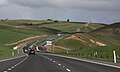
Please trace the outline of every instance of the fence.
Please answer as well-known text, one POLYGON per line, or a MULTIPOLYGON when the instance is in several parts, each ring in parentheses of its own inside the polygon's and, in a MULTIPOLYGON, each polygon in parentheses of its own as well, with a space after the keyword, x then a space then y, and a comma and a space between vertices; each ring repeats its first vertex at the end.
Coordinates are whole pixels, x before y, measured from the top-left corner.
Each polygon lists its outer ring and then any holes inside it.
MULTIPOLYGON (((54 53, 62 55, 72 56, 77 57, 85 58, 96 59, 108 61, 112 61, 112 63, 114 59, 114 55, 112 54, 100 54, 96 52, 94 53, 85 53, 71 52, 54 52, 54 53)), ((120 62, 120 54, 116 54, 117 62, 120 62)))

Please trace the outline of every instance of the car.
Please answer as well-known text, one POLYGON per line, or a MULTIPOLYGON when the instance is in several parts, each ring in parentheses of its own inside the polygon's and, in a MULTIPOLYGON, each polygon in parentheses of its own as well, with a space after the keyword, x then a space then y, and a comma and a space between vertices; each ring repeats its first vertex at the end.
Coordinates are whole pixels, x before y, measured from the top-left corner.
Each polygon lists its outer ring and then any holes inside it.
POLYGON ((29 55, 35 55, 35 50, 30 50, 29 53, 29 55))

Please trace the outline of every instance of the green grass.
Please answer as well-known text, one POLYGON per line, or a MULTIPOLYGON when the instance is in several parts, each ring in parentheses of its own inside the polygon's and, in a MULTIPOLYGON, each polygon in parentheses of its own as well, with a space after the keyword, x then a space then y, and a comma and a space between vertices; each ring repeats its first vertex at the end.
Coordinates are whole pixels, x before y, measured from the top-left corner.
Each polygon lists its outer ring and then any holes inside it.
POLYGON ((81 41, 73 39, 63 39, 56 43, 56 45, 58 45, 72 49, 69 53, 70 54, 65 53, 68 51, 63 51, 61 52, 62 51, 57 51, 56 53, 65 55, 72 56, 80 58, 86 58, 100 60, 107 61, 111 61, 112 63, 113 59, 113 50, 115 50, 117 55, 117 62, 119 62, 120 64, 120 44, 119 46, 120 42, 120 34, 118 33, 114 33, 114 31, 112 32, 110 31, 109 33, 108 31, 106 32, 99 31, 99 32, 96 31, 95 33, 93 30, 93 32, 81 34, 75 34, 75 36, 89 43, 90 43, 89 39, 93 39, 93 40, 107 44, 108 45, 103 47, 99 46, 94 46, 96 45, 92 46, 88 46, 82 43, 81 42, 81 41), (97 52, 97 55, 94 54, 97 52))
MULTIPOLYGON (((62 22, 60 23, 49 24, 41 25, 41 26, 54 29, 61 30, 67 32, 76 32, 79 28, 80 30, 80 32, 88 32, 93 30, 95 30, 88 27, 84 27, 85 24, 79 23, 74 23, 70 22, 72 23, 68 22, 70 23, 66 22, 62 22)), ((102 27, 103 27, 103 25, 97 24, 91 24, 93 25, 89 25, 95 28, 96 29, 102 27)))
POLYGON ((19 40, 23 39, 27 37, 41 35, 45 35, 52 34, 52 32, 49 32, 50 30, 39 28, 41 29, 38 29, 34 28, 36 29, 32 28, 34 29, 26 28, 16 28, 8 26, 4 26, 0 25, 1 29, 0 27, 0 44, 15 42, 19 40))
POLYGON ((75 50, 86 47, 86 45, 85 45, 81 42, 77 40, 71 39, 63 39, 54 44, 60 46, 61 46, 72 49, 73 50, 75 50))
POLYGON ((113 52, 115 49, 117 57, 117 62, 120 63, 120 46, 108 46, 104 47, 94 46, 95 47, 90 47, 81 49, 76 51, 76 52, 71 51, 67 51, 63 50, 65 51, 58 50, 60 51, 56 50, 55 53, 69 56, 80 58, 85 58, 99 60, 113 62, 113 52), (95 55, 96 53, 97 51, 97 55, 95 55), (67 53, 68 52, 70 53, 67 53))
MULTIPOLYGON (((105 31, 106 32, 98 31, 94 31, 92 30, 95 30, 99 28, 103 27, 106 25, 98 24, 90 24, 89 26, 85 26, 85 23, 73 22, 63 22, 53 23, 53 21, 39 20, 10 20, 6 21, 0 21, 0 57, 4 57, 11 56, 12 48, 12 46, 8 47, 6 47, 6 44, 8 44, 16 42, 20 40, 31 36, 50 35, 58 33, 57 29, 65 32, 75 32, 80 29, 80 33, 81 32, 88 32, 84 34, 83 35, 79 34, 76 34, 77 37, 87 42, 88 43, 90 43, 89 39, 92 39, 96 41, 102 42, 107 44, 109 46, 104 47, 96 46, 88 46, 88 44, 84 44, 84 43, 78 40, 74 39, 63 39, 54 44, 60 46, 61 46, 72 49, 73 50, 69 51, 71 53, 70 56, 83 57, 102 60, 112 61, 112 52, 114 49, 119 56, 120 54, 120 50, 119 46, 120 40, 120 34, 116 33, 112 32, 114 33, 109 32, 109 33, 105 31), (24 24, 32 24, 30 23, 35 24, 39 24, 39 28, 38 26, 32 26, 26 25, 25 27, 24 24), (94 56, 95 51, 96 52, 98 53, 98 57, 94 56), (14 26, 21 26, 23 25, 24 27, 23 27, 18 28, 14 26), (44 24, 45 23, 47 24, 44 24), (57 30, 54 30, 55 29, 57 30), (93 31, 91 32, 90 31, 93 31)), ((59 48, 55 48, 55 51, 58 52, 60 51, 61 53, 66 54, 66 50, 63 50, 59 48)), ((45 41, 44 40, 40 42, 39 41, 38 45, 45 41)), ((114 28, 114 25, 113 26, 114 28)))
POLYGON ((12 56, 12 51, 14 51, 10 48, 2 46, 0 46, 0 58, 5 58, 9 56, 12 56))
POLYGON ((64 49, 60 49, 62 48, 55 47, 54 50, 56 52, 64 52, 66 50, 64 49))
POLYGON ((20 40, 33 36, 49 35, 51 35, 56 33, 56 31, 47 29, 46 28, 32 27, 17 28, 10 25, 8 25, 0 23, 0 57, 4 57, 11 56, 12 47, 14 46, 7 47, 6 44, 9 44, 14 43, 20 40))
POLYGON ((49 23, 53 22, 54 21, 41 20, 7 20, 5 21, 0 21, 0 24, 4 24, 13 25, 17 26, 16 25, 29 24, 36 24, 49 23))

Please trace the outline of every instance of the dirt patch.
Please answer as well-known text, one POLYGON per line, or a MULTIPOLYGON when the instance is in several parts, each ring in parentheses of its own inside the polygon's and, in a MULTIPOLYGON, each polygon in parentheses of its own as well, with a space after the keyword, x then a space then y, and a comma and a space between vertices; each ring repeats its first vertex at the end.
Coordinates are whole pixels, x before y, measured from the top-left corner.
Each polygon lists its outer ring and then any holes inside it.
POLYGON ((80 41, 84 43, 85 43, 87 42, 79 38, 74 35, 72 35, 69 37, 65 39, 74 39, 80 41))
POLYGON ((61 49, 68 50, 68 51, 72 49, 70 49, 65 47, 59 46, 55 46, 57 45, 53 46, 61 49))
MULTIPOLYGON (((8 46, 19 44, 33 39, 40 38, 41 36, 32 36, 27 38, 26 38, 14 43, 8 44, 5 45, 8 46)), ((45 36, 47 35, 43 35, 45 36)), ((43 37, 43 36, 42 36, 42 37, 43 37)))
MULTIPOLYGON (((74 35, 71 35, 71 36, 65 39, 74 39, 83 42, 85 44, 90 46, 96 46, 97 45, 97 46, 106 46, 107 45, 101 42, 99 42, 89 38, 85 38, 85 37, 84 38, 87 39, 88 41, 86 41, 82 39, 77 37, 77 36, 74 35)), ((83 36, 82 36, 83 37, 83 36)))
POLYGON ((26 26, 13 26, 16 28, 24 28, 26 26))
POLYGON ((95 41, 91 39, 89 40, 93 43, 91 44, 94 44, 98 46, 106 46, 106 44, 96 41, 95 41))

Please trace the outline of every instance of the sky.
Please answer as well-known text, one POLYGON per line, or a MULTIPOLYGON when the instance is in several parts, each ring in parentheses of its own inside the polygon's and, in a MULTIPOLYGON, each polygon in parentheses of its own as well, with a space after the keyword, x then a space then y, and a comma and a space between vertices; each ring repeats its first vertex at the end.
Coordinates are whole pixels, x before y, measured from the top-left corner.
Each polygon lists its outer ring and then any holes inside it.
POLYGON ((82 21, 93 22, 108 23, 108 24, 116 22, 120 22, 120 0, 0 0, 0 19, 4 19, 8 18, 9 19, 34 19, 41 20, 52 19, 65 20, 70 19, 72 21, 77 21, 81 22, 82 21))

